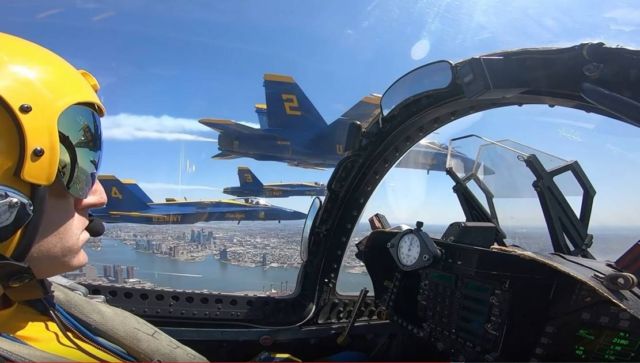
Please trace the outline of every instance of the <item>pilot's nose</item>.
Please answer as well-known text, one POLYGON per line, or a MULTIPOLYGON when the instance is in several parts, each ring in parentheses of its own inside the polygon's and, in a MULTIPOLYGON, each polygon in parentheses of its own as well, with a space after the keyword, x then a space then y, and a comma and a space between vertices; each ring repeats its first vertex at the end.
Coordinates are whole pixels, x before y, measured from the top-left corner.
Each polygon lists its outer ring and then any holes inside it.
POLYGON ((88 195, 85 199, 76 199, 76 210, 87 210, 95 208, 100 208, 105 206, 107 202, 107 197, 104 189, 99 180, 96 180, 88 195))

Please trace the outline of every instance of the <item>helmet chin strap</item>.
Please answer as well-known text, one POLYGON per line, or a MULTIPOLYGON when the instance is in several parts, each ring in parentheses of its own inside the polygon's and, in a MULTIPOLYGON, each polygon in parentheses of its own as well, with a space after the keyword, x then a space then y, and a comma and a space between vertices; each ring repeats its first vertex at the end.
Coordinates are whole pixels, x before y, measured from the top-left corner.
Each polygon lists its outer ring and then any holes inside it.
POLYGON ((19 302, 43 298, 50 294, 50 288, 51 284, 45 279, 37 279, 32 270, 26 263, 14 261, 0 255, 0 285, 5 295, 15 302, 19 302))

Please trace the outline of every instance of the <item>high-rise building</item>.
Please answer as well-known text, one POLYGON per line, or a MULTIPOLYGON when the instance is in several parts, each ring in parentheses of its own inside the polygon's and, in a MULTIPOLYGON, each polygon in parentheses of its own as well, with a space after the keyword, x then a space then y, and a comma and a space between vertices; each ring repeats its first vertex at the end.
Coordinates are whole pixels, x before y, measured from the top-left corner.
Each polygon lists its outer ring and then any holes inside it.
POLYGON ((120 265, 115 265, 113 266, 114 274, 114 282, 120 284, 124 283, 125 275, 125 267, 120 265))
POLYGON ((135 267, 133 266, 127 266, 126 269, 126 278, 129 279, 134 279, 135 277, 134 271, 135 267))
POLYGON ((146 252, 147 250, 147 242, 143 240, 136 240, 136 250, 146 252))
POLYGON ((85 277, 86 279, 90 281, 97 279, 97 269, 92 265, 87 265, 84 267, 85 277))
POLYGON ((219 254, 221 262, 222 261, 228 261, 228 251, 226 247, 222 249, 221 249, 219 254))
POLYGON ((103 268, 103 277, 108 279, 113 278, 113 266, 111 265, 104 265, 103 268))
POLYGON ((267 266, 267 254, 266 252, 262 254, 261 263, 262 266, 267 266))

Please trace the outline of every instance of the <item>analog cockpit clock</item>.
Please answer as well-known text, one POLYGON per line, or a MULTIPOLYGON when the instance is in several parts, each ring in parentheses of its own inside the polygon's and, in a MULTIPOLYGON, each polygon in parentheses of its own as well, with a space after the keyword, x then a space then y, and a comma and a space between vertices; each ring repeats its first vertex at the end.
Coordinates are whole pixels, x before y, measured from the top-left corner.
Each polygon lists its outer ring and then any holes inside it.
POLYGON ((441 252, 432 239, 422 230, 423 222, 416 222, 416 229, 407 229, 396 236, 393 240, 389 242, 387 246, 398 265, 403 270, 408 271, 424 267, 429 265, 441 256, 441 252))
POLYGON ((401 264, 405 266, 410 266, 414 264, 420 257, 421 251, 421 247, 419 238, 413 233, 408 233, 403 235, 398 243, 398 259, 401 264))

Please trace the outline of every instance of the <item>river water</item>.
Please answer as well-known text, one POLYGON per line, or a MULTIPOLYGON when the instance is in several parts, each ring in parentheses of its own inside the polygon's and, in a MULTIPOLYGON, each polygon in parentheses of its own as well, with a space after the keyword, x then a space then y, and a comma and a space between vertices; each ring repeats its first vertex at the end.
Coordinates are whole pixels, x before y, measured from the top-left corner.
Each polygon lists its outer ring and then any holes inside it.
MULTIPOLYGON (((206 290, 220 292, 255 292, 260 293, 271 289, 292 291, 295 286, 299 269, 295 268, 275 267, 245 267, 222 262, 210 255, 204 261, 187 262, 137 251, 117 240, 113 239, 102 238, 102 247, 99 251, 86 247, 85 250, 89 257, 89 264, 95 266, 99 276, 102 275, 103 265, 130 265, 135 266, 135 277, 152 283, 158 286, 186 290, 206 290)), ((359 273, 350 273, 343 271, 340 278, 339 288, 340 292, 356 292, 366 286, 372 291, 370 279, 367 274, 359 273)))

